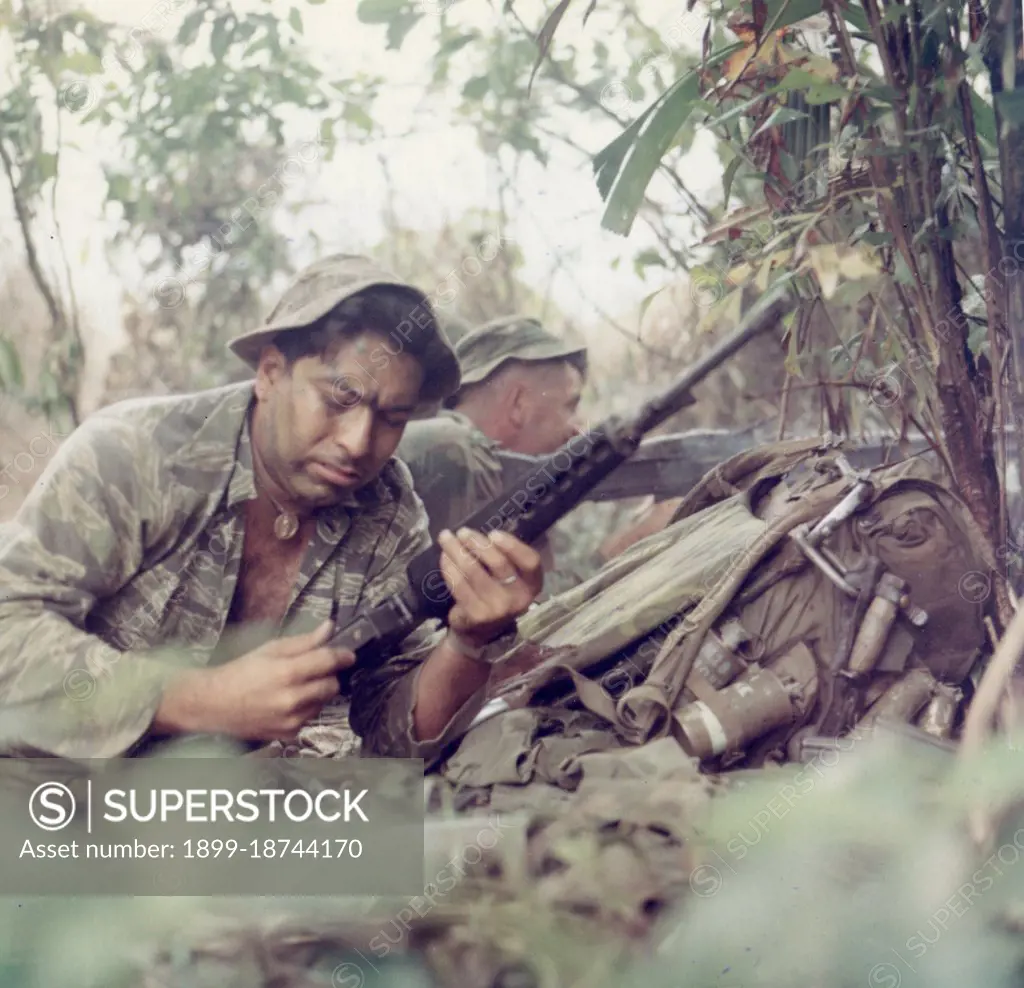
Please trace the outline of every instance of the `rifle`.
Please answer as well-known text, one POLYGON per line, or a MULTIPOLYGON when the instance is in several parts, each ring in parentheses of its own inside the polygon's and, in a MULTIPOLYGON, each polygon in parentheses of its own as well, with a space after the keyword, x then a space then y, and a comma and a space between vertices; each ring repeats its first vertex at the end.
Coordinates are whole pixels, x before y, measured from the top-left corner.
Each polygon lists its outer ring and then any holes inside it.
MULTIPOLYGON (((630 460, 584 494, 581 500, 599 502, 652 495, 658 500, 685 495, 715 466, 770 439, 752 431, 732 432, 725 430, 694 430, 689 432, 659 436, 642 442, 630 460)), ((902 452, 894 441, 882 438, 852 448, 847 457, 854 466, 863 468, 883 465, 895 453, 898 458, 923 453, 932 448, 926 439, 911 438, 902 452)), ((515 487, 542 467, 542 458, 500 449, 493 452, 502 466, 502 489, 515 487)))
MULTIPOLYGON (((637 450, 644 435, 686 405, 693 404, 692 388, 752 339, 771 328, 793 305, 784 289, 764 295, 750 310, 740 327, 687 370, 669 389, 647 401, 635 415, 624 419, 614 415, 588 435, 572 437, 563 447, 541 460, 536 471, 470 516, 462 525, 485 534, 501 529, 530 544, 573 508, 590 491, 637 450)), ((389 652, 420 624, 431 618, 445 619, 454 602, 440 569, 441 548, 435 543, 414 558, 407 569, 409 587, 335 628, 328 644, 352 651, 356 657, 355 668, 373 668, 386 662, 389 652)), ((351 670, 338 674, 344 688, 351 670)))

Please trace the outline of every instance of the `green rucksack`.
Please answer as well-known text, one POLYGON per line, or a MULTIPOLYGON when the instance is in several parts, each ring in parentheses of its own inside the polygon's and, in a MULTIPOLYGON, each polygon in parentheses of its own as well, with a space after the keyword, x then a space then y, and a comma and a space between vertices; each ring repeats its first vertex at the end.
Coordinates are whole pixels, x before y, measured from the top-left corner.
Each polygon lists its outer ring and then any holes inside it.
POLYGON ((636 544, 580 586, 533 609, 520 620, 520 644, 498 668, 492 695, 514 708, 475 725, 439 769, 455 786, 521 785, 538 779, 569 790, 579 783, 588 754, 626 749, 672 735, 679 742, 680 760, 697 759, 707 771, 799 757, 798 739, 817 734, 841 734, 884 710, 911 721, 927 715, 932 732, 947 736, 953 727, 950 711, 985 643, 982 599, 960 591, 973 574, 988 573, 984 544, 965 505, 918 459, 851 476, 841 443, 814 438, 772 444, 741 453, 714 469, 686 496, 669 527, 636 544), (855 496, 858 507, 819 546, 833 562, 813 562, 795 540, 855 496), (837 659, 872 662, 866 673, 849 681, 837 659), (928 616, 922 628, 910 621, 922 611, 928 616), (889 625, 878 618, 889 607, 889 625))

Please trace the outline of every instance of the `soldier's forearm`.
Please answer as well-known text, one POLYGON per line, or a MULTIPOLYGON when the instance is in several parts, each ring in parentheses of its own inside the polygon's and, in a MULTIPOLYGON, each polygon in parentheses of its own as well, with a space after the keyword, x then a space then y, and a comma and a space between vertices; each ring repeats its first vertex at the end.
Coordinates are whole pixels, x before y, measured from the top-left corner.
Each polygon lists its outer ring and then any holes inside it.
POLYGON ((413 719, 414 729, 417 739, 421 741, 438 739, 467 702, 487 683, 491 667, 468 658, 454 648, 446 636, 427 658, 418 676, 413 719))
POLYGON ((163 736, 197 733, 214 733, 218 729, 210 710, 209 670, 200 669, 185 672, 166 686, 161 697, 160 703, 151 725, 151 734, 163 736))

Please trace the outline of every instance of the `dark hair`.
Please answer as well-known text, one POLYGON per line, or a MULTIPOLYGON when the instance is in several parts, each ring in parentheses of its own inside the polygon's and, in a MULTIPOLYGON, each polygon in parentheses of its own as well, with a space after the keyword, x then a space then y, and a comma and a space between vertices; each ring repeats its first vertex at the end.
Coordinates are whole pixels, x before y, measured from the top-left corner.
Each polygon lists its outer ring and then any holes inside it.
POLYGON ((422 361, 428 351, 432 334, 438 332, 434 315, 418 295, 396 287, 376 286, 367 289, 341 302, 320 319, 299 331, 287 330, 277 334, 272 341, 290 365, 305 357, 317 356, 326 361, 331 360, 343 342, 363 332, 372 332, 390 340, 391 345, 384 344, 391 355, 404 351, 422 361))

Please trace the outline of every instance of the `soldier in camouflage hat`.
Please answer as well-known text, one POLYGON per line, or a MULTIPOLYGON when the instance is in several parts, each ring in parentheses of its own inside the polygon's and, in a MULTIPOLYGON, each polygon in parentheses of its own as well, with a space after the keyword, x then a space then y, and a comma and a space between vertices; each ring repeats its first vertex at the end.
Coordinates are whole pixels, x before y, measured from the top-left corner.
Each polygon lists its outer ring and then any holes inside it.
POLYGON ((415 489, 425 503, 432 533, 457 524, 502 491, 502 467, 493 452, 500 447, 534 456, 553 452, 579 431, 577 412, 586 371, 586 349, 567 344, 545 330, 537 320, 520 316, 495 319, 463 336, 454 347, 460 364, 462 388, 445 402, 447 407, 432 419, 411 424, 398 448, 398 455, 412 470, 415 489))
POLYGON ((536 319, 515 316, 492 320, 461 338, 455 348, 461 372, 461 389, 445 401, 445 406, 460 411, 478 424, 483 431, 513 451, 538 455, 552 452, 578 432, 577 412, 587 367, 586 348, 567 344, 548 333, 536 319))
MULTIPOLYGON (((579 432, 578 407, 587 367, 585 348, 569 345, 546 331, 537 320, 520 316, 495 319, 463 336, 454 347, 461 368, 462 388, 445 403, 449 406, 431 419, 410 423, 397 454, 410 467, 416 491, 425 503, 432 534, 457 525, 479 507, 496 497, 503 489, 502 467, 495 454, 500 447, 537 456, 553 452, 579 432)), ((554 566, 554 556, 547 536, 534 543, 550 576, 554 566)), ((556 586, 575 583, 575 579, 555 577, 556 586)))
MULTIPOLYGON (((212 734, 254 742, 301 740, 309 722, 339 708, 337 673, 353 664, 352 653, 327 646, 331 625, 405 587, 408 562, 429 544, 426 519, 406 467, 392 456, 412 413, 456 391, 459 369, 423 293, 362 257, 334 254, 302 272, 262 326, 229 344, 256 372, 255 381, 183 396, 125 401, 97 411, 65 441, 0 541, 0 747, 9 752, 44 752, 75 759, 140 754, 155 740, 176 735, 212 734)), ((496 638, 507 637, 542 585, 538 553, 511 537, 443 534, 441 570, 455 597, 447 632, 418 628, 382 667, 354 674, 350 723, 371 753, 431 760, 482 705, 496 638)))

